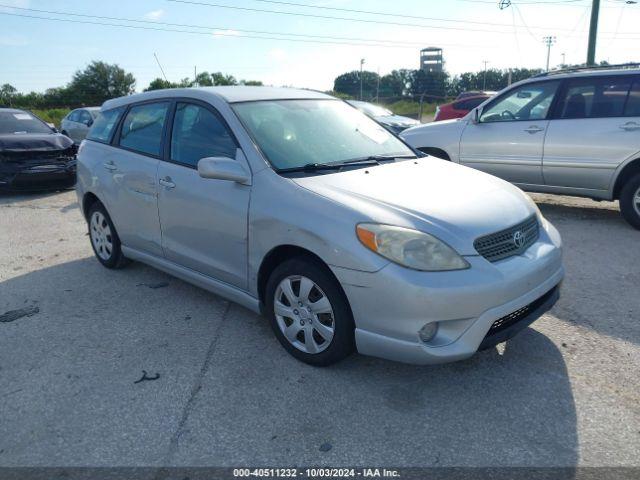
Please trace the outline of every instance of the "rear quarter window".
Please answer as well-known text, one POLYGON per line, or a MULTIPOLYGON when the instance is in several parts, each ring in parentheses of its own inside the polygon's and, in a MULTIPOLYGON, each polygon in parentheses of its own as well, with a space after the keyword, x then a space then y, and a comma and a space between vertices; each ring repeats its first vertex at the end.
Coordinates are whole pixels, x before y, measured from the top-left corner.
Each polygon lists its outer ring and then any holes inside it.
POLYGON ((95 141, 103 143, 109 143, 114 130, 120 118, 125 110, 125 107, 121 107, 99 113, 90 130, 86 138, 95 141))

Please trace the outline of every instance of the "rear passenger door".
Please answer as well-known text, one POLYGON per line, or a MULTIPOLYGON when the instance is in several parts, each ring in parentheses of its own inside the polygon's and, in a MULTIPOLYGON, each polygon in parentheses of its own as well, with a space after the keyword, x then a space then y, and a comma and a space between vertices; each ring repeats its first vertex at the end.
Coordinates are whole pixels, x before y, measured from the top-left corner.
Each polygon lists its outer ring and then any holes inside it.
POLYGON ((164 145, 164 136, 170 105, 170 101, 155 101, 132 105, 126 113, 116 137, 115 147, 110 155, 104 158, 103 168, 107 171, 111 179, 109 188, 108 199, 109 212, 124 245, 142 252, 162 257, 161 238, 157 204, 158 184, 157 172, 164 145))
POLYGON ((243 289, 247 289, 247 220, 251 187, 231 181, 203 178, 198 175, 197 166, 199 160, 208 157, 227 157, 243 163, 245 170, 250 171, 245 159, 232 133, 220 114, 211 105, 189 100, 176 102, 169 134, 170 139, 165 152, 165 160, 160 163, 158 177, 160 183, 158 202, 164 254, 167 259, 185 267, 243 289))
POLYGON ((611 76, 590 76, 566 80, 546 136, 543 160, 543 173, 546 185, 604 191, 608 190, 615 170, 623 161, 640 151, 640 80, 632 75, 613 75, 611 76))

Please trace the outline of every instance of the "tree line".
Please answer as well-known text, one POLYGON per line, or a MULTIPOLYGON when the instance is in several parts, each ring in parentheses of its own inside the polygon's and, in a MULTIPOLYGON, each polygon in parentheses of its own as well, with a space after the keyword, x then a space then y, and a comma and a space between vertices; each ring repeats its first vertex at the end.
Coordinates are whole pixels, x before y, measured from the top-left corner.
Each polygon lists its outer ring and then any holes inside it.
MULTIPOLYGON (((509 81, 516 82, 540 73, 541 69, 516 68, 507 70, 490 69, 486 71, 468 72, 452 76, 445 71, 441 72, 426 72, 422 70, 398 69, 380 77, 376 72, 362 71, 362 96, 364 100, 388 99, 393 100, 398 100, 409 97, 423 97, 427 100, 438 100, 455 96, 464 91, 484 90, 493 91, 501 90, 509 85, 509 81)), ((334 92, 344 96, 355 98, 360 98, 361 78, 361 71, 352 71, 340 75, 334 79, 334 92)))
MULTIPOLYGON (((94 60, 85 69, 76 71, 71 80, 66 86, 47 89, 44 93, 39 92, 21 93, 13 86, 7 83, 0 86, 0 106, 35 109, 72 108, 78 108, 84 106, 98 106, 108 99, 129 95, 135 93, 136 81, 134 76, 117 65, 94 60)), ((171 82, 161 78, 154 79, 144 91, 160 89, 199 86, 230 85, 262 85, 261 81, 245 80, 238 80, 233 76, 217 72, 213 73, 202 72, 193 79, 184 78, 178 82, 171 82)))

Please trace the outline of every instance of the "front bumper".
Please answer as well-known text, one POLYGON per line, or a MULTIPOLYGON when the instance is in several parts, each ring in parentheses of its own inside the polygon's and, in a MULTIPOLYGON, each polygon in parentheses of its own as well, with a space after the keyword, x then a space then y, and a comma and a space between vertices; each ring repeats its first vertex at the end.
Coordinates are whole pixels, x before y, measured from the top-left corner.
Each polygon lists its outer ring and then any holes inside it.
POLYGON ((74 186, 76 179, 76 160, 70 160, 65 162, 52 162, 36 164, 4 164, 0 170, 0 189, 15 191, 42 190, 60 188, 70 188, 74 186))
POLYGON ((524 253, 492 264, 480 256, 464 257, 472 266, 467 270, 448 272, 416 272, 391 263, 375 273, 359 272, 333 267, 333 271, 342 285, 348 298, 354 315, 356 344, 360 353, 413 364, 428 364, 443 363, 468 358, 480 349, 489 347, 506 340, 538 318, 558 300, 559 286, 564 276, 559 236, 553 227, 549 225, 541 233, 539 240, 524 253), (525 308, 529 307, 525 314, 519 315, 516 322, 489 335, 493 323, 525 308), (425 324, 438 321, 438 331, 434 338, 425 344, 419 339, 418 332, 425 324))

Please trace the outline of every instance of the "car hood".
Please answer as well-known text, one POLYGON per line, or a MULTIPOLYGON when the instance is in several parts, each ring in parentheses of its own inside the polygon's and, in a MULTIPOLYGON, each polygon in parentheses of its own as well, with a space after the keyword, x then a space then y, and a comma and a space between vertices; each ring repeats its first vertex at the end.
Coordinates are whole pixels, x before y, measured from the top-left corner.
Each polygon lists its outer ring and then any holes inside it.
POLYGON ((362 214, 362 222, 371 221, 417 229, 434 235, 450 245, 463 255, 478 255, 472 243, 476 238, 515 225, 537 212, 535 205, 520 189, 493 176, 453 163, 429 157, 334 173, 293 179, 298 185, 348 206, 362 214))
POLYGON ((71 139, 61 134, 0 134, 0 152, 49 151, 64 150, 70 147, 74 143, 71 139))
POLYGON ((397 115, 391 115, 385 116, 376 117, 376 120, 381 123, 389 125, 406 126, 418 125, 420 123, 416 120, 408 117, 397 115))

